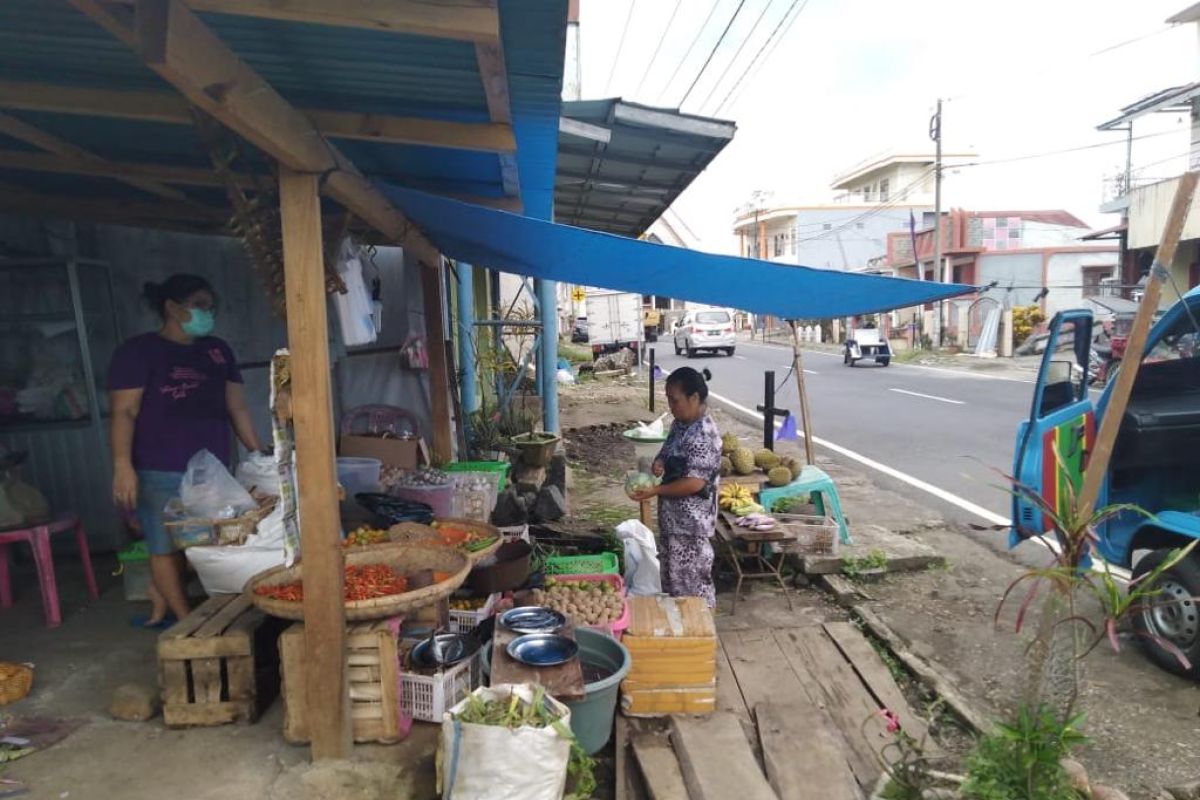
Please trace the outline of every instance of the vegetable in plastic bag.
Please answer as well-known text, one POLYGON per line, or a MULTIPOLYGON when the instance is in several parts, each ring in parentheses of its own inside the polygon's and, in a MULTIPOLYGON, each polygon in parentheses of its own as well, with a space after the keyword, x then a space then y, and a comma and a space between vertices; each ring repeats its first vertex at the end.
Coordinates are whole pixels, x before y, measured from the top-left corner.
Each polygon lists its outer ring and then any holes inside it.
POLYGON ((187 516, 214 519, 231 519, 256 508, 257 504, 243 486, 231 475, 226 467, 209 450, 201 449, 189 461, 180 488, 180 499, 187 516))

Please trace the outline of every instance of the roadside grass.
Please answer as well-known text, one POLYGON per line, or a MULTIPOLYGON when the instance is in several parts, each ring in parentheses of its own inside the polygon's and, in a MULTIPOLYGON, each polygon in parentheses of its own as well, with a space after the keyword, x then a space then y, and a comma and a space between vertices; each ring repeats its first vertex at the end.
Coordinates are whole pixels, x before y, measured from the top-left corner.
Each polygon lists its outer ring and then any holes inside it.
POLYGON ((570 363, 590 363, 592 359, 591 349, 586 346, 570 342, 564 339, 560 339, 558 345, 558 351, 560 356, 567 359, 570 363))

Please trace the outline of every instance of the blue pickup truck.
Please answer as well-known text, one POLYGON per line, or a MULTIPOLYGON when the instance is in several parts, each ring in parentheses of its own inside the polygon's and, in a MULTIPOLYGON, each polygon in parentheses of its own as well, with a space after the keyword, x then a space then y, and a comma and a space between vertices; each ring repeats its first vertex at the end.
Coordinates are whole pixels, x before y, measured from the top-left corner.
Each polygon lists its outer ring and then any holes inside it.
MULTIPOLYGON (((1126 512, 1104 523, 1098 533, 1098 554, 1111 564, 1131 568, 1135 577, 1150 571, 1173 550, 1200 538, 1200 290, 1199 286, 1182 297, 1151 329, 1098 504, 1135 503, 1153 514, 1153 518, 1126 512)), ((1088 390, 1088 373, 1093 321, 1090 311, 1072 310, 1060 312, 1052 319, 1029 418, 1018 427, 1013 475, 1057 506, 1066 500, 1068 480, 1077 488, 1115 382, 1100 390, 1088 390)), ((1132 621, 1147 654, 1164 669, 1200 679, 1200 552, 1200 547, 1161 576, 1155 601, 1136 613, 1132 621), (1169 650, 1157 642, 1158 636, 1178 647, 1191 661, 1188 669, 1169 650)), ((1038 507, 1017 496, 1013 503, 1013 542, 1020 540, 1019 530, 1045 530, 1038 507)))

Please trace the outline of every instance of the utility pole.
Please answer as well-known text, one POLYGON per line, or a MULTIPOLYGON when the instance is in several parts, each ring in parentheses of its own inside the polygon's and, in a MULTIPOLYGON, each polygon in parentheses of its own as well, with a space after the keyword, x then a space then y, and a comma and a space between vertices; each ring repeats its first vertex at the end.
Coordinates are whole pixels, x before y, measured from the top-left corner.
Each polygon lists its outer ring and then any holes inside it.
MULTIPOLYGON (((942 259, 942 228, 941 205, 942 170, 942 101, 939 97, 936 106, 936 112, 930 120, 929 131, 930 138, 935 142, 935 181, 934 280, 938 282, 944 282, 942 259)), ((942 344, 944 301, 939 301, 931 341, 939 348, 942 344)), ((918 272, 921 269, 918 258, 918 272)))

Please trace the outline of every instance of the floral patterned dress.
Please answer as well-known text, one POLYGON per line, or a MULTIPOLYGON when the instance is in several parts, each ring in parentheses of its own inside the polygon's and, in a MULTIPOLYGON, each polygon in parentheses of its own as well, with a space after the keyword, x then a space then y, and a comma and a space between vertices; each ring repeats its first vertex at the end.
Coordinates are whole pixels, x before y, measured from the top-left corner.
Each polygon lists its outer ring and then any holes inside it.
POLYGON ((675 422, 658 456, 666 467, 666 478, 672 477, 672 467, 679 467, 681 477, 701 478, 707 483, 707 492, 680 498, 658 497, 658 508, 662 588, 672 597, 693 596, 702 597, 710 608, 715 606, 716 597, 712 574, 714 552, 709 538, 714 535, 717 509, 717 483, 720 467, 721 440, 717 427, 708 413, 690 423, 675 422))

